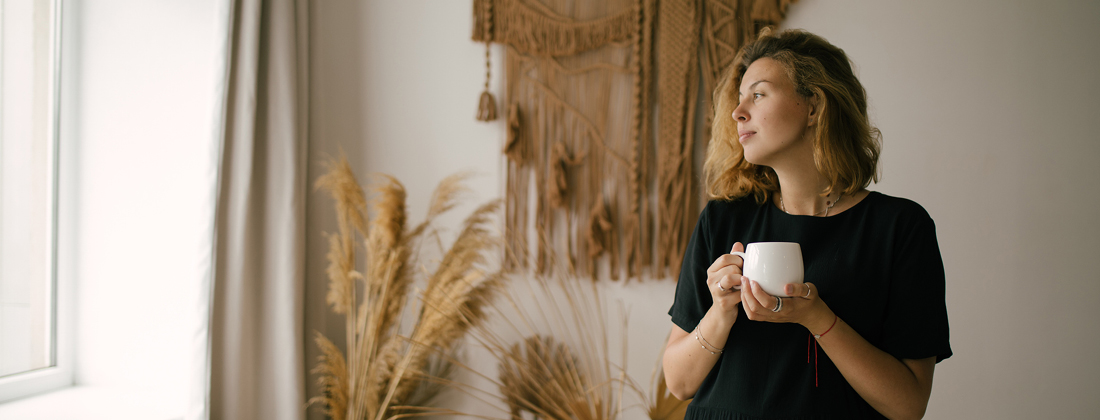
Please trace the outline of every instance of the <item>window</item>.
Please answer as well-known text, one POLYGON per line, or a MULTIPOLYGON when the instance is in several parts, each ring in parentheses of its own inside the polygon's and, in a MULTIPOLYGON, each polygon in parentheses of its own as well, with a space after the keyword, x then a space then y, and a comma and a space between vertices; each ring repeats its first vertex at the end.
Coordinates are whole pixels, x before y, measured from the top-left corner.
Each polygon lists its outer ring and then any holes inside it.
POLYGON ((0 0, 0 402, 71 382, 71 375, 58 368, 56 252, 58 148, 57 143, 58 32, 60 11, 57 0, 0 0))

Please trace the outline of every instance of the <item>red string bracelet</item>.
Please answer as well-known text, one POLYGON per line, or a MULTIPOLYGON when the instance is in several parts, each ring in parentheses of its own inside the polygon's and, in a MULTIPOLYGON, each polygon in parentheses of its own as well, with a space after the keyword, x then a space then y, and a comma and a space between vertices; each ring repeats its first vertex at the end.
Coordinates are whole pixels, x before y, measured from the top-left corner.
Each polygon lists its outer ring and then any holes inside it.
POLYGON ((835 313, 834 315, 834 320, 830 327, 824 332, 820 334, 817 334, 813 335, 815 339, 819 339, 825 335, 833 329, 837 323, 838 317, 835 313))
POLYGON ((818 377, 818 359, 817 340, 832 330, 835 326, 838 320, 838 316, 834 313, 834 320, 831 326, 824 332, 820 334, 814 334, 811 332, 808 338, 807 355, 807 364, 810 360, 810 343, 812 340, 814 357, 815 379, 815 387, 819 386, 818 377))

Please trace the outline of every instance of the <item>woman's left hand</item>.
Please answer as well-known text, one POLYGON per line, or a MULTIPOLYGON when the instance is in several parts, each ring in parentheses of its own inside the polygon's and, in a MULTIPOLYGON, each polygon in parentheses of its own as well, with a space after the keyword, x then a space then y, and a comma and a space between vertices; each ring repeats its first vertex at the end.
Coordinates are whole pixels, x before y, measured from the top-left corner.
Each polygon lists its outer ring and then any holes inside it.
POLYGON ((742 277, 742 285, 748 284, 750 287, 741 287, 741 302, 749 319, 757 321, 784 323, 797 323, 805 325, 812 319, 819 318, 820 310, 826 307, 818 296, 816 287, 813 283, 789 284, 785 286, 784 292, 791 297, 778 297, 769 295, 758 283, 746 277, 742 277), (777 305, 781 305, 778 311, 775 311, 777 305))

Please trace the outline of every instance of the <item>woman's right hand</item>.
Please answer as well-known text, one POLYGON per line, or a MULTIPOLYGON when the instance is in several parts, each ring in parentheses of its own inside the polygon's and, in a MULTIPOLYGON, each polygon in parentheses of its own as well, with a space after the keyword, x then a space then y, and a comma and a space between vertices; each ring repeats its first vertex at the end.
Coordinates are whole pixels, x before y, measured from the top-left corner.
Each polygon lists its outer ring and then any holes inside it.
MULTIPOLYGON (((708 276, 707 283, 711 293, 714 307, 727 316, 737 317, 737 306, 741 301, 741 295, 738 291, 741 285, 743 261, 741 257, 730 254, 724 254, 717 258, 707 271, 708 276)), ((733 245, 732 252, 744 252, 744 247, 742 243, 738 242, 733 245)))

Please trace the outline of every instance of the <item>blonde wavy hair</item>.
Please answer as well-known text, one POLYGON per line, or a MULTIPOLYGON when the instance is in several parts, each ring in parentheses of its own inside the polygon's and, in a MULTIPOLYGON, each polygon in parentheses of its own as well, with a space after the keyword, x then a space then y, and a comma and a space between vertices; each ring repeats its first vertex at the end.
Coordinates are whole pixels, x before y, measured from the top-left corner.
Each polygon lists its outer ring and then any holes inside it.
POLYGON ((825 176, 830 185, 821 195, 828 195, 838 190, 843 194, 852 194, 879 180, 877 164, 881 147, 881 133, 869 123, 865 89, 853 73, 851 62, 844 52, 821 37, 802 30, 786 30, 773 34, 769 27, 763 29, 756 40, 743 47, 722 77, 714 92, 715 115, 712 125, 712 137, 707 150, 704 166, 706 191, 710 199, 732 200, 753 194, 757 202, 763 204, 774 193, 779 191, 778 177, 771 168, 747 162, 737 134, 737 123, 731 115, 739 103, 738 91, 742 78, 750 65, 760 58, 772 58, 783 65, 798 94, 816 102, 818 119, 813 139, 814 161, 818 171, 825 176))

